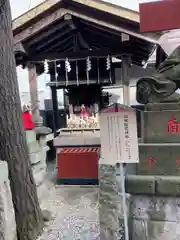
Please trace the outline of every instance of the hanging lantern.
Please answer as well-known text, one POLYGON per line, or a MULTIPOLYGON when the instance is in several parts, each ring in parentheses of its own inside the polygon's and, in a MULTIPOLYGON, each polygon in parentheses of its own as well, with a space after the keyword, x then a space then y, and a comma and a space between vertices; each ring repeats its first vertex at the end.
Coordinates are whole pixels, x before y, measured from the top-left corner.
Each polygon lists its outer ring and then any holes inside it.
POLYGON ((87 56, 86 65, 88 73, 92 68, 91 63, 91 61, 89 57, 88 58, 87 56))
POLYGON ((66 58, 65 63, 65 67, 67 72, 70 72, 71 70, 71 66, 69 61, 68 58, 66 58))
POLYGON ((89 57, 87 57, 86 62, 86 68, 87 82, 88 86, 89 84, 89 71, 90 71, 92 67, 91 66, 91 61, 89 57))
POLYGON ((111 66, 111 62, 109 54, 106 59, 106 70, 110 70, 111 66))
POLYGON ((49 71, 49 65, 47 59, 45 59, 44 64, 44 71, 47 75, 49 71))
POLYGON ((78 65, 78 61, 76 61, 76 76, 77 86, 79 86, 79 74, 78 65))
POLYGON ((57 67, 57 63, 58 62, 54 61, 54 65, 55 75, 56 86, 57 88, 58 82, 58 76, 57 67))
POLYGON ((69 63, 68 58, 66 58, 65 61, 65 69, 66 77, 65 75, 66 81, 66 86, 68 86, 68 74, 71 70, 70 61, 69 63))

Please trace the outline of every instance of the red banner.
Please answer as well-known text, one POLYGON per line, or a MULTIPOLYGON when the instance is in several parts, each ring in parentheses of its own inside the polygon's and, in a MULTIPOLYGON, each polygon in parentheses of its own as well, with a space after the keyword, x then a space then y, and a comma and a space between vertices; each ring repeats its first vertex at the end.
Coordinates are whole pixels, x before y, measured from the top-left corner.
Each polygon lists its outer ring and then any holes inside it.
POLYGON ((143 32, 154 32, 167 30, 178 29, 180 28, 180 0, 162 0, 160 1, 144 3, 140 4, 140 31, 143 32))

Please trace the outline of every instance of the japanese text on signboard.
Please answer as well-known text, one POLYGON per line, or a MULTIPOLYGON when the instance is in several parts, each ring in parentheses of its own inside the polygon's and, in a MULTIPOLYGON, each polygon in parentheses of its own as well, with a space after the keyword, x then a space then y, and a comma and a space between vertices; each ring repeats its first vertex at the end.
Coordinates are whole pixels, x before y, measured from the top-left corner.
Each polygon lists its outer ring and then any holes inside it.
POLYGON ((139 161, 138 144, 137 133, 136 112, 132 109, 119 109, 119 112, 107 112, 101 113, 100 118, 100 125, 101 147, 101 155, 105 164, 116 164, 117 162, 126 163, 138 163, 139 161))
POLYGON ((128 121, 128 115, 124 115, 124 127, 125 133, 124 131, 125 139, 125 147, 126 151, 128 154, 129 161, 131 158, 130 143, 129 134, 129 128, 128 124, 129 126, 128 121))

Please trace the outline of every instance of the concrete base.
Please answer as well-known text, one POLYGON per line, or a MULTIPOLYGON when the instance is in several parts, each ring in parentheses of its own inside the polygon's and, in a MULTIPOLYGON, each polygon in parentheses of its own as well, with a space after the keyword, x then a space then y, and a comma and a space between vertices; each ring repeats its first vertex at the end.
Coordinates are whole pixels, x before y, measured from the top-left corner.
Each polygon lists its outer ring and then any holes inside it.
POLYGON ((99 180, 97 179, 57 179, 57 184, 66 185, 97 185, 99 184, 99 180))
POLYGON ((164 239, 173 240, 180 240, 180 228, 179 224, 180 218, 180 202, 179 198, 180 194, 180 177, 160 176, 145 176, 131 175, 126 178, 126 191, 131 195, 130 200, 131 204, 129 209, 130 213, 130 239, 135 240, 148 240, 160 240, 164 239))
POLYGON ((60 136, 56 137, 54 140, 54 146, 57 147, 66 147, 85 146, 83 147, 90 146, 100 146, 100 131, 94 131, 96 132, 90 131, 84 131, 74 132, 68 131, 70 132, 64 132, 60 133, 60 136))
POLYGON ((131 240, 160 240, 165 239, 172 240, 176 240, 180 239, 180 234, 179 217, 180 213, 179 200, 177 197, 154 197, 142 195, 140 196, 131 196, 131 209, 132 223, 131 228, 132 236, 131 240))

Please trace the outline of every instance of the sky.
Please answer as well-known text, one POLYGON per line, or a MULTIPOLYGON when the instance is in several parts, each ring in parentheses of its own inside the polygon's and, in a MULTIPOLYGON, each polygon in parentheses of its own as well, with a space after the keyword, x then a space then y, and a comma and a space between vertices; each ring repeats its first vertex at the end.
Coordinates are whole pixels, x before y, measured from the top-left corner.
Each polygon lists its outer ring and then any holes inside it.
MULTIPOLYGON (((43 2, 43 0, 10 0, 12 16, 13 19, 21 15, 32 8, 39 4, 43 2)), ((29 90, 28 75, 27 70, 22 70, 19 66, 17 69, 17 73, 19 85, 19 87, 21 98, 24 93, 25 96, 25 92, 29 92, 29 90)), ((139 10, 139 3, 151 1, 149 0, 103 0, 107 2, 108 2, 137 11, 139 10)), ((50 92, 48 87, 46 87, 46 83, 49 81, 48 77, 43 74, 38 78, 38 89, 41 90, 45 90, 45 92, 43 96, 42 94, 42 98, 46 97, 50 97, 50 92)), ((61 93, 59 93, 59 94, 59 99, 63 98, 61 93)))

